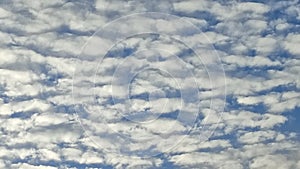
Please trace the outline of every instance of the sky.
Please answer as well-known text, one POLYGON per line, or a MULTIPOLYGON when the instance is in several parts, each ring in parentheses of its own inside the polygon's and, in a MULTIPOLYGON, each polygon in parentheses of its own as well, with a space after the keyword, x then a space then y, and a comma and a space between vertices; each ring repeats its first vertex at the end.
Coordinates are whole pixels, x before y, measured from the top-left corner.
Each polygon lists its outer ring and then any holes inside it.
POLYGON ((143 0, 60 0, 44 1, 22 0, 0 0, 0 168, 48 169, 129 168, 163 168, 240 169, 300 169, 300 40, 300 0, 271 1, 261 0, 155 0, 151 1, 143 0))

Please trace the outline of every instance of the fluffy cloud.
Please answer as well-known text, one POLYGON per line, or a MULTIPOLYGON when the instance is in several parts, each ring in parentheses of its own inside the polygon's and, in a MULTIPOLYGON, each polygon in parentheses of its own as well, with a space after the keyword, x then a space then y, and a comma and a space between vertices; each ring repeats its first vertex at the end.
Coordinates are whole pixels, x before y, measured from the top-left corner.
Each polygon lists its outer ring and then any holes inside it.
POLYGON ((296 1, 283 2, 197 1, 121 1, 117 0, 77 1, 25 2, 17 0, 12 2, 0 2, 0 54, 0 168, 182 168, 300 168, 300 162, 298 134, 285 127, 290 124, 290 116, 295 117, 300 105, 299 92, 299 37, 298 33, 299 5, 296 1), (137 15, 136 12, 164 12, 172 15, 154 13, 137 15), (132 17, 124 17, 108 25, 111 20, 130 14, 132 17), (274 13, 281 11, 282 15, 274 13))

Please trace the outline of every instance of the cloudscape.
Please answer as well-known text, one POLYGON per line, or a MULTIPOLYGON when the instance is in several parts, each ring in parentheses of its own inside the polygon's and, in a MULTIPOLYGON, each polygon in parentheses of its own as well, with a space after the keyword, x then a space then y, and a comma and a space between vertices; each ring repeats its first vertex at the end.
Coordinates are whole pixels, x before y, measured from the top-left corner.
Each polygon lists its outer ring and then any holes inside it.
POLYGON ((300 169, 300 16, 300 0, 277 1, 257 0, 151 0, 54 0, 50 1, 16 0, 12 1, 2 0, 0 6, 0 168, 49 169, 60 168, 64 169, 115 168, 159 168, 240 169, 300 169))

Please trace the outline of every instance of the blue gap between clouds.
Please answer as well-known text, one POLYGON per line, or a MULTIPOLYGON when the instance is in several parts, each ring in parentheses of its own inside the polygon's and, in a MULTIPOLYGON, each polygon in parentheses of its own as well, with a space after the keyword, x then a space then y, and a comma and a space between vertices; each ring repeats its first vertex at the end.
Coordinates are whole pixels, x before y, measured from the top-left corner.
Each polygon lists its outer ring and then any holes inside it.
POLYGON ((11 117, 9 118, 16 118, 25 119, 29 118, 34 114, 38 113, 33 111, 24 112, 20 111, 22 112, 15 112, 9 116, 11 117))
POLYGON ((300 122, 299 124, 300 118, 300 106, 298 106, 294 109, 286 112, 282 115, 285 115, 288 119, 283 125, 277 126, 275 128, 276 131, 280 131, 284 133, 288 133, 293 132, 297 133, 299 138, 300 138, 300 122))

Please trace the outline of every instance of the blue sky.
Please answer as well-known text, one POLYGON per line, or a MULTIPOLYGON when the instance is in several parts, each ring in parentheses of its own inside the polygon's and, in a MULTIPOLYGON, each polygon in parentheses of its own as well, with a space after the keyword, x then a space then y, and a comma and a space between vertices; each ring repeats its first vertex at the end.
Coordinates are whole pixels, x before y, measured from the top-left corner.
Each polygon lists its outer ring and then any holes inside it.
POLYGON ((261 169, 293 169, 300 168, 299 136, 300 128, 300 47, 300 0, 277 1, 207 0, 190 0, 138 1, 104 0, 76 1, 56 0, 47 2, 27 0, 0 1, 0 85, 0 168, 145 168, 160 168, 261 169))

